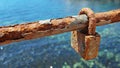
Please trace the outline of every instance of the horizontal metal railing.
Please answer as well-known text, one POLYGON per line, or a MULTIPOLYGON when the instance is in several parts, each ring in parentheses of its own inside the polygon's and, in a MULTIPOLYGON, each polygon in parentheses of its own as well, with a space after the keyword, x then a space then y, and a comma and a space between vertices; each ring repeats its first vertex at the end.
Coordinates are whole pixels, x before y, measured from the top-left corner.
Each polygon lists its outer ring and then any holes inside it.
MULTIPOLYGON (((26 40, 37 38, 43 37, 51 35, 58 34, 71 31, 76 30, 81 30, 85 28, 88 24, 87 25, 88 21, 88 17, 85 15, 78 15, 74 16, 71 16, 63 18, 54 19, 44 20, 33 22, 28 23, 24 24, 19 24, 11 26, 4 26, 0 27, 0 45, 8 44, 8 43, 21 41, 26 40)), ((113 24, 111 23, 119 22, 120 20, 120 9, 115 10, 109 11, 107 12, 95 13, 95 17, 97 21, 96 26, 100 26, 108 24, 113 24)))

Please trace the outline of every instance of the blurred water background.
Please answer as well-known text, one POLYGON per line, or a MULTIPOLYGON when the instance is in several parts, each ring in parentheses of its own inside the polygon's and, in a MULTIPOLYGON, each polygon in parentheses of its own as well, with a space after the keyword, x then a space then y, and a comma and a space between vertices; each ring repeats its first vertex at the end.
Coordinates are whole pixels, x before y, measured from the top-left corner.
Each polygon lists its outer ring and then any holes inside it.
MULTIPOLYGON (((4 46, 0 46, 0 68, 51 68, 49 67, 54 68, 120 68, 120 27, 119 29, 120 23, 115 23, 117 24, 113 24, 97 27, 97 30, 101 35, 102 36, 101 43, 99 51, 99 56, 96 58, 92 60, 86 61, 81 58, 71 47, 70 42, 70 32, 57 35, 31 40, 24 41, 15 43, 12 43, 4 46)), ((120 8, 120 0, 0 0, 0 26, 12 25, 17 24, 34 21, 47 19, 54 18, 67 17, 65 16, 77 15, 80 9, 86 7, 88 7, 92 9, 96 12, 101 12, 116 9, 120 8)))

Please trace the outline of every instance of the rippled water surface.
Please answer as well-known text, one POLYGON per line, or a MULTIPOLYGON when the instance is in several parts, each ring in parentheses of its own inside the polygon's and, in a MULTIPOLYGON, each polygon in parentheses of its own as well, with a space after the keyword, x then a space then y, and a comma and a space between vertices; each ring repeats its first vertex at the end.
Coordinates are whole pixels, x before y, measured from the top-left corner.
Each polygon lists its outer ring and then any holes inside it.
MULTIPOLYGON (((71 47, 70 42, 70 33, 66 33, 52 36, 42 38, 31 40, 24 41, 16 43, 9 44, 4 46, 0 46, 0 68, 51 68, 49 67, 54 68, 120 68, 120 27, 119 29, 120 23, 115 23, 117 24, 112 24, 98 27, 97 30, 101 35, 102 36, 100 48, 98 57, 92 60, 88 61, 83 60, 71 47)), ((120 8, 120 1, 118 0, 1 0, 0 3, 0 26, 12 25, 22 23, 34 21, 47 19, 52 18, 56 18, 74 15, 78 14, 79 10, 82 8, 87 7, 91 8, 96 12, 101 12, 120 8)))

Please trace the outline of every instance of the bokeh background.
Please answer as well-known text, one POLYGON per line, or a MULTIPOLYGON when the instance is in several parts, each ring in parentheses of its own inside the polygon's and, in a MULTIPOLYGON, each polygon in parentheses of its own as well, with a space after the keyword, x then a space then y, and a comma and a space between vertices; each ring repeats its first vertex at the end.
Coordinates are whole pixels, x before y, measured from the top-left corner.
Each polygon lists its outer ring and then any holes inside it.
MULTIPOLYGON (((97 27, 97 32, 102 35, 100 36, 102 37, 99 52, 99 56, 96 58, 92 60, 86 61, 79 56, 72 48, 70 42, 70 36, 71 36, 70 32, 41 38, 30 40, 19 42, 12 43, 4 46, 0 46, 0 68, 120 68, 120 23, 116 23, 114 24, 106 25, 97 27)), ((35 21, 47 19, 64 17, 73 15, 77 15, 80 10, 81 9, 85 7, 91 8, 92 9, 96 12, 102 12, 120 8, 120 0, 0 0, 0 26, 4 26, 17 24, 35 21)))

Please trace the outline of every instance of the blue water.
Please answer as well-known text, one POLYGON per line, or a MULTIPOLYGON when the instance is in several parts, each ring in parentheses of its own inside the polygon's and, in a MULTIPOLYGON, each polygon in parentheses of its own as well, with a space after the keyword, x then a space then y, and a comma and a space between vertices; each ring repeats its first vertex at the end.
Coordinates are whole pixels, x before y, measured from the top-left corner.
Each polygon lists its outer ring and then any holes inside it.
MULTIPOLYGON (((97 33, 98 31, 101 35, 102 36, 100 48, 98 57, 92 60, 88 61, 83 60, 71 47, 70 42, 70 33, 67 33, 56 35, 51 36, 37 39, 24 41, 15 43, 12 43, 4 46, 0 46, 0 68, 50 68, 51 65, 54 68, 120 68, 120 42, 120 27, 119 29, 120 23, 117 23, 115 24, 108 25, 97 27, 97 33)), ((34 21, 42 20, 52 18, 56 18, 74 15, 77 15, 80 9, 86 7, 88 7, 92 9, 96 12, 101 12, 116 9, 120 8, 120 1, 118 0, 1 0, 0 3, 0 26, 12 25, 17 24, 34 21)))

